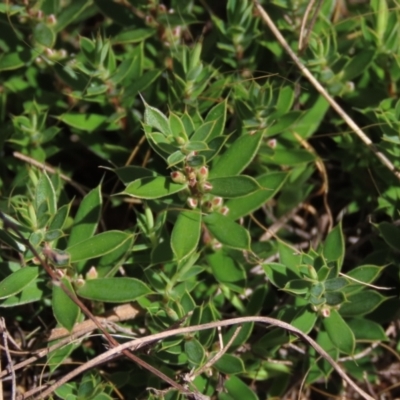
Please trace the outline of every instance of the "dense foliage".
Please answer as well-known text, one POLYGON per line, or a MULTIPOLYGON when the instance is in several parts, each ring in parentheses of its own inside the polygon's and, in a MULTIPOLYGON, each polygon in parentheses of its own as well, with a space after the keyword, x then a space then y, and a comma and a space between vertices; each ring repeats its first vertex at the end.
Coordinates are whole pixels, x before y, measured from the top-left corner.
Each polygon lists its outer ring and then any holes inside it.
POLYGON ((208 1, 174 0, 164 3, 157 0, 60 0, 10 1, 0 3, 0 140, 1 152, 0 165, 0 304, 6 350, 2 359, 5 399, 16 390, 19 398, 50 396, 56 399, 174 399, 206 396, 223 400, 277 398, 302 393, 309 399, 359 395, 334 370, 340 368, 373 398, 386 391, 388 396, 398 397, 399 372, 393 370, 399 345, 396 321, 398 312, 400 229, 396 223, 400 199, 399 178, 378 153, 399 168, 400 153, 398 83, 400 76, 400 9, 392 0, 344 1, 273 0, 260 2, 295 53, 327 91, 373 142, 370 146, 361 140, 311 84, 264 22, 257 5, 249 0, 208 1), (130 350, 147 364, 142 365, 117 353, 60 382, 78 365, 95 359, 107 349, 137 337, 234 318, 268 316, 293 326, 292 333, 278 325, 268 328, 250 319, 236 326, 199 330, 153 340, 130 350), (110 319, 103 327, 112 337, 85 325, 93 315, 110 319), (296 334, 296 329, 312 337, 337 365, 296 334))

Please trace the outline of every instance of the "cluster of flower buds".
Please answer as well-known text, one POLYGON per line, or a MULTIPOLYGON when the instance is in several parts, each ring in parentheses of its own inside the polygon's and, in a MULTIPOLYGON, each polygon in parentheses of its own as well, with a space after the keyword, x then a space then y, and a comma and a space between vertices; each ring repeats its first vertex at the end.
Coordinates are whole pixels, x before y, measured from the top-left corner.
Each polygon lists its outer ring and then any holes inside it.
POLYGON ((216 212, 218 212, 224 215, 226 215, 230 212, 228 207, 223 205, 223 198, 218 196, 215 196, 210 199, 203 202, 202 207, 203 211, 207 213, 216 212))
MULTIPOLYGON (((171 179, 176 183, 183 184, 187 184, 187 188, 180 193, 182 200, 185 200, 188 207, 194 209, 200 206, 205 213, 218 212, 224 215, 228 215, 229 208, 223 205, 223 198, 218 196, 214 196, 209 193, 213 188, 212 184, 208 181, 209 171, 207 166, 203 165, 196 167, 185 164, 184 169, 171 172, 171 179)), ((196 155, 194 151, 188 158, 196 155)))
POLYGON ((212 189, 212 185, 207 180, 209 172, 207 166, 202 165, 204 166, 198 167, 185 166, 184 172, 180 171, 175 171, 171 172, 171 177, 173 182, 182 184, 187 183, 190 191, 191 196, 195 198, 201 198, 204 194, 212 189))

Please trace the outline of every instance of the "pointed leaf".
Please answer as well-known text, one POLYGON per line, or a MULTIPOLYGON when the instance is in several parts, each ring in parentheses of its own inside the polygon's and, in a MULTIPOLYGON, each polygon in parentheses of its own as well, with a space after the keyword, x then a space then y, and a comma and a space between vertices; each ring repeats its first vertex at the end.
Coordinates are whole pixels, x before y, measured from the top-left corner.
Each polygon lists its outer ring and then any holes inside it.
POLYGON ((36 187, 34 204, 38 219, 40 218, 39 213, 39 209, 43 202, 46 202, 48 211, 49 211, 50 215, 54 215, 57 209, 57 200, 55 191, 52 182, 45 171, 41 174, 36 187))
POLYGON ((208 256, 208 260, 212 270, 213 275, 217 281, 223 284, 228 287, 233 291, 242 292, 245 286, 246 282, 246 274, 243 268, 230 256, 223 251, 218 251, 208 256))
POLYGON ((66 249, 70 256, 70 262, 72 263, 84 260, 96 258, 104 255, 113 251, 131 237, 132 236, 121 231, 107 231, 80 242, 66 249))
POLYGON ((167 136, 171 135, 171 132, 169 122, 166 116, 157 109, 150 106, 145 102, 145 115, 144 113, 145 124, 151 127, 160 132, 164 135, 167 136))
MULTIPOLYGON (((53 285, 52 305, 53 309, 54 316, 59 324, 71 332, 80 315, 80 309, 76 303, 70 299, 70 298, 64 291, 61 287, 57 285, 53 285)), ((62 282, 70 292, 74 293, 73 287, 68 279, 61 279, 62 282)))
POLYGON ((357 317, 371 312, 387 299, 382 295, 376 291, 372 290, 364 290, 348 297, 348 301, 341 306, 340 310, 340 314, 347 317, 357 317))
POLYGON ((127 167, 123 167, 114 169, 112 170, 117 174, 119 179, 125 184, 123 185, 127 185, 133 181, 143 178, 148 177, 153 177, 158 176, 156 172, 149 169, 137 166, 125 166, 127 167))
POLYGON ((228 217, 233 220, 235 220, 248 214, 256 210, 266 203, 269 199, 273 198, 283 185, 289 175, 285 172, 272 172, 255 179, 262 188, 246 196, 233 199, 227 202, 226 205, 229 209, 228 217))
POLYGON ((139 280, 138 279, 123 277, 119 277, 117 278, 102 278, 86 281, 85 284, 77 289, 77 294, 82 297, 91 300, 115 303, 119 303, 133 301, 142 296, 152 293, 149 287, 139 280))
POLYGON ((102 200, 101 195, 101 187, 99 186, 86 195, 83 199, 80 205, 75 218, 74 223, 68 242, 68 246, 70 247, 77 243, 81 242, 93 236, 96 230, 100 216, 102 200))
POLYGON ((252 135, 245 133, 241 137, 231 144, 227 151, 225 151, 217 161, 210 171, 210 178, 224 177, 236 175, 243 171, 247 165, 249 165, 257 151, 261 142, 263 135, 263 131, 259 131, 252 135))
POLYGON ((245 367, 243 362, 241 358, 235 356, 230 354, 224 354, 223 356, 216 361, 213 365, 213 367, 224 374, 229 375, 239 374, 245 372, 245 367))
POLYGON ((212 235, 222 244, 229 247, 238 249, 249 250, 250 248, 250 237, 248 231, 244 228, 221 214, 217 213, 213 213, 204 217, 203 220, 212 235))
POLYGON ((203 124, 199 127, 196 130, 193 134, 190 139, 193 141, 207 141, 207 140, 210 135, 215 124, 215 121, 210 121, 203 124))
POLYGON ((183 123, 179 117, 175 114, 171 112, 169 116, 169 122, 170 130, 172 134, 174 137, 183 139, 184 141, 188 140, 183 123))
POLYGON ((71 206, 72 203, 68 203, 60 207, 50 222, 48 229, 49 231, 56 230, 61 230, 63 227, 69 215, 70 210, 71 206))
POLYGON ((6 308, 7 307, 14 307, 18 305, 22 305, 34 302, 43 299, 43 292, 45 287, 45 283, 39 279, 35 279, 29 284, 23 288, 23 290, 15 295, 9 297, 4 300, 0 301, 0 307, 6 308))
POLYGON ((336 310, 332 309, 331 308, 329 317, 323 319, 323 324, 333 344, 342 352, 346 354, 352 355, 354 353, 355 341, 354 335, 350 328, 336 310))
POLYGON ((225 389, 229 395, 228 399, 241 400, 259 400, 258 396, 254 392, 249 385, 243 382, 242 380, 235 376, 230 376, 228 380, 225 383, 225 389))
POLYGON ((325 241, 323 249, 323 254, 327 261, 338 261, 339 266, 341 266, 343 261, 345 248, 344 243, 344 239, 341 224, 339 224, 333 228, 331 232, 328 235, 325 241))
POLYGON ((384 221, 378 225, 378 229, 382 237, 387 244, 393 249, 399 252, 400 248, 400 228, 391 223, 384 221))
POLYGON ((146 178, 142 178, 130 183, 122 193, 138 198, 145 199, 155 199, 164 197, 178 192, 182 190, 188 186, 186 184, 182 184, 174 183, 171 178, 165 177, 150 177, 146 178))
POLYGON ((250 194, 255 192, 261 188, 257 182, 252 178, 248 176, 241 175, 237 176, 218 178, 210 179, 209 181, 212 186, 210 193, 216 196, 227 198, 233 198, 246 196, 250 194))
POLYGON ((6 298, 16 294, 20 292, 27 286, 37 278, 39 274, 39 267, 25 267, 21 268, 9 275, 0 282, 0 299, 6 298))
POLYGON ((184 154, 179 150, 178 150, 173 153, 167 158, 168 168, 169 168, 183 162, 187 156, 184 154))
POLYGON ((191 340, 186 340, 184 344, 184 350, 190 362, 195 365, 199 365, 204 361, 205 355, 205 351, 202 345, 194 338, 189 339, 191 340))
POLYGON ((185 210, 179 214, 179 215, 172 231, 171 238, 171 247, 178 261, 190 255, 194 251, 196 250, 200 237, 201 227, 201 213, 198 211, 193 211, 185 210))
POLYGON ((211 140, 223 134, 226 121, 227 102, 226 100, 213 107, 206 116, 205 123, 212 121, 215 122, 209 135, 208 134, 208 139, 211 140))

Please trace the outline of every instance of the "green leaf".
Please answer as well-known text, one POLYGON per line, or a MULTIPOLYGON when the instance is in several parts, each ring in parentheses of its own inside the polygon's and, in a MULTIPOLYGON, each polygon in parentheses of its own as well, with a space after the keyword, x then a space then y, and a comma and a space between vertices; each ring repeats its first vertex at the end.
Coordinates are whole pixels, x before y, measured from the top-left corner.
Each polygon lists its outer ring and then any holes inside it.
POLYGON ((333 291, 340 290, 347 285, 348 285, 348 281, 345 278, 341 277, 336 277, 338 278, 329 279, 324 282, 325 290, 328 291, 333 291))
POLYGON ((341 224, 339 224, 330 231, 325 241, 323 248, 323 254, 325 258, 326 258, 328 262, 333 261, 337 261, 339 266, 341 266, 343 261, 345 248, 344 241, 341 224))
POLYGON ((96 264, 96 268, 99 278, 106 277, 111 277, 117 273, 121 265, 125 258, 132 250, 134 240, 134 236, 128 236, 125 241, 121 242, 119 246, 109 253, 106 254, 99 259, 96 264))
POLYGON ((100 217, 102 201, 101 192, 101 187, 98 186, 87 194, 83 199, 76 214, 73 227, 68 242, 68 246, 70 247, 87 239, 92 237, 96 231, 100 217))
POLYGON ((302 149, 276 149, 271 156, 266 157, 268 161, 276 165, 291 166, 295 166, 301 164, 313 162, 316 160, 316 156, 310 152, 306 150, 302 149))
POLYGON ((167 160, 168 166, 168 168, 172 167, 184 161, 186 157, 186 155, 179 150, 177 151, 176 151, 169 156, 167 160))
POLYGON ((125 243, 131 236, 130 234, 119 231, 107 231, 79 242, 67 248, 67 251, 70 255, 70 262, 72 263, 84 260, 96 258, 104 255, 113 251, 117 248, 125 243))
POLYGON ((186 188, 188 186, 185 184, 181 184, 175 183, 168 177, 149 177, 147 178, 142 178, 130 183, 122 193, 138 198, 145 199, 156 199, 164 197, 178 192, 186 188))
POLYGON ((243 171, 249 164, 251 162, 259 147, 263 136, 264 131, 259 131, 256 133, 251 135, 247 133, 243 134, 240 138, 233 142, 231 146, 217 159, 210 171, 210 178, 224 177, 236 175, 243 171))
POLYGON ((246 274, 243 268, 230 256, 223 251, 219 251, 209 255, 207 258, 211 267, 214 278, 219 282, 227 286, 231 289, 237 292, 242 292, 245 286, 246 282, 246 274))
POLYGON ((113 37, 112 38, 112 44, 120 44, 137 43, 143 41, 149 37, 153 36, 156 32, 156 30, 151 28, 140 28, 134 27, 136 28, 126 29, 124 30, 113 37))
MULTIPOLYGON (((80 315, 80 309, 76 303, 69 297, 59 285, 53 284, 53 289, 52 304, 54 316, 59 324, 71 332, 80 315)), ((65 278, 60 280, 73 295, 75 293, 71 284, 69 280, 65 278)))
POLYGON ((226 121, 227 102, 226 100, 213 107, 208 113, 204 122, 215 122, 212 127, 211 131, 208 136, 208 140, 211 140, 223 134, 226 121))
POLYGON ((171 234, 171 247, 178 261, 192 254, 196 249, 200 238, 201 226, 201 213, 198 211, 192 211, 186 210, 179 213, 178 217, 171 234))
POLYGON ((69 215, 70 210, 71 206, 72 203, 68 203, 60 207, 57 211, 52 219, 49 224, 49 231, 56 230, 61 230, 63 227, 69 215))
POLYGON ((168 136, 172 134, 170 128, 169 122, 166 116, 157 109, 148 105, 146 102, 144 102, 145 108, 144 120, 147 125, 162 133, 163 135, 168 136))
POLYGON ((130 85, 125 91, 123 95, 123 103, 131 104, 134 100, 138 93, 142 92, 146 89, 161 75, 162 71, 158 69, 151 69, 153 70, 147 71, 143 74, 130 85))
POLYGON ((373 321, 363 318, 355 318, 348 321, 347 322, 355 337, 357 341, 389 341, 381 325, 373 321))
POLYGON ((209 150, 209 149, 208 145, 204 142, 198 141, 188 141, 182 148, 183 150, 187 152, 198 151, 204 151, 209 150))
MULTIPOLYGON (((362 49, 361 52, 351 57, 349 62, 344 66, 343 71, 343 75, 342 77, 343 81, 350 81, 362 74, 365 70, 369 68, 370 65, 375 57, 376 51, 374 50, 368 50, 362 49)), ((383 0, 382 3, 385 3, 385 0, 383 0)))
POLYGON ((28 304, 43 299, 44 293, 43 294, 45 285, 43 281, 38 279, 33 280, 33 281, 23 288, 23 290, 17 294, 9 297, 4 300, 0 301, 0 307, 6 308, 7 307, 14 307, 20 305, 28 304))
POLYGON ((309 309, 309 307, 304 307, 300 309, 300 310, 296 315, 291 322, 292 323, 290 324, 299 329, 306 334, 307 334, 313 329, 318 318, 318 314, 314 312, 309 309))
MULTIPOLYGON (((310 109, 309 109, 298 118, 294 125, 292 129, 304 138, 311 136, 318 128, 321 124, 321 122, 325 116, 326 113, 329 108, 329 104, 325 98, 321 95, 319 95, 314 103, 310 109)), ((310 155, 312 154, 307 151, 310 155)))
MULTIPOLYGON (((224 385, 225 389, 230 397, 228 399, 237 400, 258 400, 257 395, 251 389, 248 384, 244 383, 242 380, 235 376, 231 376, 228 380, 226 380, 224 385)), ((222 397, 221 400, 225 400, 222 397)))
POLYGON ((76 290, 78 295, 89 300, 100 301, 115 303, 122 303, 136 300, 139 297, 152 293, 149 287, 139 280, 138 279, 123 277, 116 278, 102 278, 90 280, 87 280, 84 285, 76 290))
POLYGON ((204 217, 203 220, 212 235, 222 244, 228 247, 245 250, 250 250, 250 237, 248 231, 244 228, 221 214, 217 213, 213 213, 204 217))
MULTIPOLYGON (((346 273, 346 277, 347 276, 356 280, 357 281, 349 280, 350 285, 357 285, 360 289, 366 287, 362 283, 370 284, 376 280, 384 269, 385 268, 373 265, 362 265, 346 273), (358 286, 356 281, 362 282, 358 286)), ((349 290, 355 290, 351 287, 349 287, 349 290)))
MULTIPOLYGON (((213 367, 224 374, 229 375, 239 374, 245 372, 245 369, 244 364, 241 358, 234 356, 230 354, 224 354, 223 356, 216 361, 213 365, 213 367)), ((212 357, 215 354, 211 354, 212 357)))
POLYGON ((49 211, 50 215, 55 215, 57 208, 57 200, 55 191, 52 183, 50 179, 45 171, 40 175, 36 188, 34 203, 36 213, 38 219, 40 219, 39 210, 43 202, 46 202, 48 211, 49 211))
POLYGON ((250 194, 255 192, 260 189, 260 187, 256 180, 248 176, 241 175, 239 176, 235 176, 219 178, 210 179, 209 181, 212 186, 210 193, 216 196, 220 196, 226 198, 231 198, 242 197, 250 194))
POLYGON ((81 36, 79 40, 79 43, 82 54, 84 55, 86 59, 90 64, 94 64, 95 63, 96 53, 96 45, 94 41, 87 38, 83 36, 81 36))
POLYGON ((0 282, 0 299, 2 299, 15 295, 20 292, 37 278, 39 274, 39 267, 25 267, 19 269, 8 276, 0 282))
POLYGON ((24 66, 29 62, 30 62, 34 55, 36 57, 37 55, 29 49, 24 49, 17 52, 6 53, 0 54, 0 71, 13 70, 20 68, 24 66))
POLYGON ((266 203, 269 200, 274 197, 283 185, 288 177, 287 172, 270 172, 255 179, 259 185, 266 189, 261 189, 249 195, 243 197, 230 200, 226 204, 229 210, 228 217, 235 220, 248 214, 256 210, 266 203))
POLYGON ((133 181, 143 178, 148 177, 154 177, 158 175, 156 172, 149 169, 137 166, 127 166, 118 168, 112 170, 115 172, 120 180, 122 181, 124 185, 127 185, 133 181))
POLYGON ((71 24, 71 22, 76 21, 78 17, 92 2, 89 0, 84 0, 77 2, 71 2, 68 6, 63 8, 61 13, 57 17, 57 22, 55 28, 58 33, 66 27, 66 26, 71 24))
POLYGON ((200 126, 196 130, 190 138, 193 141, 207 141, 207 140, 211 134, 214 126, 215 125, 215 121, 212 121, 205 123, 200 126))
POLYGON ((310 291, 312 284, 313 283, 303 279, 294 279, 296 280, 291 280, 285 284, 283 290, 288 292, 291 293, 299 295, 308 293, 310 291))
POLYGON ((33 31, 33 35, 35 42, 47 48, 52 48, 56 39, 56 36, 54 32, 49 26, 44 23, 40 22, 35 27, 33 31))
POLYGON ((72 127, 82 131, 85 131, 91 133, 107 126, 106 122, 109 116, 100 114, 88 113, 80 113, 68 112, 56 117, 61 121, 72 127))
POLYGON ((262 266, 267 276, 276 287, 283 289, 288 281, 297 279, 301 278, 298 270, 293 266, 289 264, 272 263, 262 264, 262 266))
POLYGON ((348 302, 343 304, 340 309, 340 314, 346 317, 356 317, 367 314, 371 312, 387 299, 382 295, 376 291, 370 290, 364 290, 364 291, 356 293, 348 297, 348 302))
POLYGON ((400 228, 391 223, 384 221, 378 225, 378 229, 380 233, 380 234, 386 243, 393 249, 399 252, 400 248, 400 228))
POLYGON ((185 341, 184 346, 184 350, 188 358, 188 361, 193 364, 197 366, 201 364, 204 361, 205 357, 205 351, 202 345, 195 338, 191 338, 191 339, 185 341))
POLYGON ((333 344, 342 352, 346 354, 352 355, 354 352, 355 342, 355 338, 350 328, 336 310, 332 309, 331 308, 329 317, 323 319, 323 324, 333 344))
POLYGON ((169 118, 169 122, 170 130, 172 134, 175 138, 180 138, 186 142, 188 139, 183 123, 179 117, 174 113, 170 112, 169 118))

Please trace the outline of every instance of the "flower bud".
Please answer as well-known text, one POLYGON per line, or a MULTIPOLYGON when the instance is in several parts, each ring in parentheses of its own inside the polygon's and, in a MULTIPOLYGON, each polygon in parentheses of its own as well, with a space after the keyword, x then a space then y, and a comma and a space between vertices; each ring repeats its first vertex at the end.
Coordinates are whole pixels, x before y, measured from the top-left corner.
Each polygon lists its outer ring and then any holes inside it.
POLYGON ((213 249, 216 250, 220 250, 222 248, 222 244, 219 242, 215 240, 214 239, 212 246, 213 249))
POLYGON ((220 213, 225 216, 228 215, 229 211, 229 208, 226 206, 225 206, 221 208, 220 213))
POLYGON ((98 273, 95 267, 93 266, 91 266, 91 267, 87 273, 86 274, 86 279, 88 280, 97 279, 98 277, 98 273))
POLYGON ((326 306, 324 306, 320 311, 321 316, 325 318, 328 318, 330 315, 330 308, 326 306))
POLYGON ((51 14, 47 16, 47 23, 50 25, 55 25, 57 21, 55 15, 53 14, 51 14))
POLYGON ((85 285, 85 281, 81 276, 76 279, 75 278, 74 285, 75 287, 79 288, 84 286, 85 285))
POLYGON ((277 143, 276 139, 269 139, 267 143, 270 148, 274 149, 276 147, 277 143))
POLYGON ((214 207, 218 207, 222 206, 223 202, 223 198, 218 196, 213 198, 212 203, 214 207))
POLYGON ((197 173, 197 176, 200 182, 205 182, 208 177, 209 171, 207 166, 201 166, 197 173))
POLYGON ((208 182, 204 182, 202 186, 202 189, 205 191, 211 191, 213 188, 212 184, 208 182))
POLYGON ((187 205, 191 208, 193 209, 197 207, 198 205, 198 200, 192 197, 189 197, 187 200, 187 205))
POLYGON ((202 207, 203 211, 207 212, 211 212, 213 209, 213 205, 211 201, 205 201, 202 205, 202 207))
POLYGON ((182 184, 187 182, 187 178, 186 177, 182 172, 178 171, 174 171, 169 175, 171 175, 171 179, 176 183, 180 183, 182 184))

